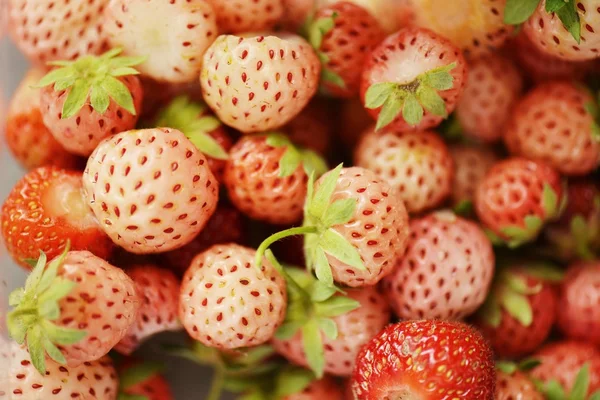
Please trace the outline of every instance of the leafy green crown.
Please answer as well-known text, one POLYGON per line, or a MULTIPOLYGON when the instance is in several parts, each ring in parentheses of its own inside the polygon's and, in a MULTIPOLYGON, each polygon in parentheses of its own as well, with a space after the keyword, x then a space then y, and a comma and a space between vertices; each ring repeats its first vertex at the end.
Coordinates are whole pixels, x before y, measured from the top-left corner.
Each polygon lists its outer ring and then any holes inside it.
MULTIPOLYGON (((545 0, 545 8, 546 12, 555 14, 558 16, 566 30, 571 34, 578 44, 581 42, 581 23, 579 15, 577 11, 577 0, 545 0)), ((523 23, 530 18, 538 7, 542 0, 507 0, 504 15, 504 22, 513 25, 518 25, 523 23)))
POLYGON ((541 391, 548 400, 600 400, 600 390, 593 393, 588 396, 590 381, 589 363, 585 363, 578 373, 574 383, 569 393, 566 392, 565 388, 556 380, 551 380, 547 382, 543 382, 538 379, 532 379, 540 393, 541 391))
POLYGON ((322 175, 328 170, 328 166, 320 155, 313 151, 296 145, 290 140, 288 136, 278 132, 272 132, 260 135, 266 135, 266 142, 269 146, 276 147, 285 147, 285 151, 279 162, 279 177, 286 177, 292 175, 301 164, 308 176, 313 174, 318 177, 322 175))

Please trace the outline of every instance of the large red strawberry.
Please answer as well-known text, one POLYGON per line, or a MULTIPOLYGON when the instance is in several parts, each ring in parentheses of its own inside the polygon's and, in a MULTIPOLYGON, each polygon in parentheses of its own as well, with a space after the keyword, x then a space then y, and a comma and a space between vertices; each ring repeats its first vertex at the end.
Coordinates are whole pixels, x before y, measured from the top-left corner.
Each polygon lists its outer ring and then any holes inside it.
POLYGON ((299 114, 316 92, 318 85, 320 62, 310 45, 300 37, 288 33, 279 36, 254 36, 250 37, 220 36, 205 53, 200 80, 205 101, 224 123, 246 133, 267 131, 281 127, 299 114))
POLYGON ((57 363, 74 367, 90 361, 96 360, 107 354, 125 335, 127 331, 134 322, 140 305, 134 282, 120 269, 115 267, 86 251, 67 252, 68 247, 63 254, 48 263, 44 253, 40 256, 35 267, 27 279, 23 288, 15 289, 10 296, 10 303, 14 308, 7 316, 7 324, 10 335, 19 344, 26 343, 34 365, 42 375, 46 372, 46 355, 57 363))
POLYGON ((429 321, 422 320, 401 322, 390 326, 364 346, 358 356, 352 379, 352 390, 356 399, 367 400, 401 399, 446 400, 454 399, 460 392, 460 398, 466 400, 494 400, 496 377, 492 352, 479 332, 459 322, 429 321))
POLYGON ((23 266, 28 267, 27 260, 38 258, 41 250, 50 258, 58 256, 70 241, 72 250, 87 250, 104 259, 108 258, 114 245, 102 230, 94 216, 86 205, 82 190, 81 173, 50 167, 41 167, 26 174, 14 187, 3 204, 2 211, 2 234, 6 248, 14 260, 23 266))
POLYGON ((10 32, 17 47, 34 63, 43 63, 48 61, 66 59, 75 59, 86 54, 98 54, 107 48, 103 11, 110 0, 74 0, 58 3, 54 0, 8 0, 10 32))
POLYGON ((207 0, 213 8, 217 18, 218 32, 225 33, 261 32, 271 30, 284 13, 284 0, 233 0, 229 1, 215 0, 207 0))
POLYGON ((454 207, 457 212, 467 212, 472 210, 475 194, 478 186, 492 166, 497 162, 498 158, 491 148, 482 146, 466 145, 455 145, 450 147, 450 152, 453 158, 455 171, 452 186, 451 200, 454 207))
POLYGON ((458 103, 456 110, 456 116, 465 135, 471 138, 489 142, 499 140, 503 135, 506 123, 516 102, 521 94, 523 84, 520 72, 510 59, 497 54, 490 54, 472 61, 469 65, 469 73, 464 92, 458 103))
POLYGON ((181 247, 191 241, 204 227, 216 208, 218 197, 218 183, 214 177, 203 154, 178 130, 166 128, 126 131, 103 141, 89 158, 83 181, 88 203, 103 228, 115 243, 133 253, 152 253, 163 252, 181 247))
POLYGON ((506 358, 520 358, 536 350, 548 337, 556 319, 558 309, 557 304, 557 296, 552 284, 562 278, 562 273, 543 264, 530 263, 524 263, 501 268, 496 276, 494 285, 484 305, 480 310, 475 321, 499 357, 506 358))
POLYGON ((42 68, 32 68, 25 76, 14 93, 7 112, 5 130, 6 142, 13 155, 24 168, 31 169, 46 165, 53 165, 65 168, 75 168, 79 162, 78 158, 68 152, 57 142, 43 122, 40 110, 40 98, 39 89, 33 87, 43 76, 45 72, 42 68))
POLYGON ((590 112, 595 100, 586 89, 570 82, 550 82, 538 86, 526 95, 515 107, 504 137, 505 143, 512 154, 546 162, 558 171, 567 175, 584 175, 595 169, 600 164, 600 138, 597 131, 594 112, 590 112))
POLYGON ((119 399, 126 400, 174 400, 169 383, 161 374, 164 368, 163 364, 152 362, 146 362, 126 361, 123 366, 119 366, 119 399))
POLYGON ((192 338, 201 342, 207 346, 228 350, 244 347, 256 346, 270 340, 285 317, 286 305, 286 295, 285 282, 277 270, 267 261, 263 262, 259 268, 254 262, 255 250, 234 244, 226 245, 216 245, 201 253, 195 258, 183 279, 180 294, 179 316, 185 328, 192 338))
POLYGON ((395 266, 393 272, 383 280, 383 288, 390 304, 398 316, 404 319, 459 319, 471 314, 483 303, 488 293, 494 272, 494 255, 490 241, 476 224, 448 212, 437 212, 422 218, 411 220, 411 233, 406 254, 395 266))
POLYGON ((509 158, 498 163, 488 172, 478 188, 475 199, 475 207, 479 218, 490 234, 496 240, 506 240, 510 247, 517 247, 536 238, 545 223, 559 216, 565 196, 560 176, 555 170, 546 164, 521 158, 509 158))
POLYGON ((111 0, 106 11, 104 28, 108 33, 111 46, 123 48, 126 55, 146 58, 138 68, 143 74, 156 80, 175 83, 190 82, 198 78, 202 64, 202 56, 218 35, 215 12, 207 0, 166 1, 156 0, 111 0))
POLYGON ((155 334, 166 331, 174 331, 183 329, 177 315, 178 309, 180 282, 176 276, 170 271, 153 265, 137 265, 126 270, 127 274, 134 282, 141 305, 136 319, 120 342, 115 346, 115 350, 123 354, 130 355, 144 341, 155 334))
POLYGON ((558 325, 564 334, 571 339, 600 345, 600 263, 595 262, 577 264, 570 267, 561 286, 558 301, 558 325))
POLYGON ((535 385, 529 377, 525 373, 517 371, 512 373, 508 373, 501 371, 497 371, 496 393, 495 400, 544 400, 543 395, 536 389, 535 385))
POLYGON ((138 72, 133 67, 139 63, 141 59, 122 57, 117 57, 121 51, 117 48, 98 57, 84 56, 72 62, 62 62, 39 81, 38 86, 43 88, 41 92, 40 107, 44 123, 59 143, 69 151, 84 156, 89 156, 98 144, 106 137, 133 128, 136 124, 141 107, 143 94, 139 79, 135 76, 138 72))
POLYGON ((438 206, 450 195, 454 172, 454 165, 450 152, 442 139, 434 131, 410 132, 400 132, 389 128, 377 131, 372 127, 364 132, 361 140, 355 150, 354 159, 356 165, 373 171, 381 178, 397 189, 409 213, 418 213, 438 206))
POLYGON ((466 63, 459 49, 445 38, 427 29, 411 27, 401 30, 387 37, 369 56, 364 67, 361 86, 361 97, 371 116, 377 120, 377 130, 388 125, 396 131, 415 130, 424 130, 437 126, 455 107, 466 82, 467 72, 466 63))

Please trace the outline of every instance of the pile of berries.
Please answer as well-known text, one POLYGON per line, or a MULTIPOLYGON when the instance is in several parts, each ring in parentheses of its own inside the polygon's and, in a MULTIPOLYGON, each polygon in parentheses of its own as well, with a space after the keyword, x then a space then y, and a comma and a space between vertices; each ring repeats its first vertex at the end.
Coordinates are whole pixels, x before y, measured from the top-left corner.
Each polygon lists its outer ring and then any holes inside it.
POLYGON ((23 286, 10 294, 6 325, 7 340, 0 342, 0 399, 170 400, 173 396, 159 364, 144 361, 139 345, 161 332, 180 331, 187 345, 152 347, 215 367, 214 382, 207 400, 217 400, 225 390, 247 400, 539 400, 600 400, 600 385, 600 113, 597 72, 600 58, 600 2, 593 0, 7 0, 10 37, 32 65, 10 103, 4 134, 9 149, 27 172, 3 202, 0 228, 5 247, 16 263, 31 272, 23 286))

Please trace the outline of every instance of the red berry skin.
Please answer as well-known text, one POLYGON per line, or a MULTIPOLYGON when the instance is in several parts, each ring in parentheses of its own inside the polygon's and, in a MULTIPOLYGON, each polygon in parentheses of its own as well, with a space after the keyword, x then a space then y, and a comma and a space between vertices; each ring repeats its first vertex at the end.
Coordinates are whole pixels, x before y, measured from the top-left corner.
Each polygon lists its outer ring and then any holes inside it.
POLYGON ((301 392, 289 395, 281 399, 284 400, 325 400, 323 399, 332 400, 343 400, 343 392, 335 380, 329 376, 325 376, 324 378, 314 381, 301 392))
POLYGON ((56 167, 46 166, 30 171, 17 183, 5 201, 2 208, 2 235, 8 252, 15 261, 29 270, 32 267, 23 261, 29 259, 38 259, 41 250, 51 259, 61 254, 69 240, 71 250, 87 250, 103 259, 107 259, 115 246, 98 224, 96 219, 85 204, 82 195, 81 173, 62 169, 56 167))
MULTIPOLYGON (((314 151, 324 156, 330 148, 333 138, 336 121, 331 119, 331 110, 335 108, 336 104, 323 98, 315 98, 305 107, 301 113, 287 124, 282 130, 294 144, 301 146, 314 151)), ((369 117, 369 123, 371 122, 369 117)))
MULTIPOLYGON (((466 83, 467 73, 467 67, 465 59, 459 49, 448 40, 429 30, 416 27, 410 27, 401 30, 387 37, 368 57, 364 67, 361 84, 361 98, 364 105, 366 93, 369 87, 376 83, 389 82, 401 84, 407 84, 413 81, 420 75, 434 69, 456 63, 456 67, 450 72, 453 78, 453 88, 438 93, 445 102, 447 113, 451 113, 455 108, 466 83)), ((399 131, 424 130, 432 128, 440 124, 444 118, 425 111, 421 122, 415 126, 409 125, 404 119, 401 112, 387 127, 399 131)), ((372 118, 377 119, 381 111, 381 107, 377 109, 367 109, 372 118)))
MULTIPOLYGON (((147 400, 173 400, 174 398, 168 381, 161 374, 157 373, 140 382, 134 384, 125 388, 121 384, 120 391, 123 394, 133 396, 143 396, 147 400)), ((137 365, 136 361, 130 360, 126 360, 119 369, 120 374, 124 370, 131 368, 135 368, 137 365)))
MULTIPOLYGON (((222 125, 216 129, 208 133, 226 152, 230 151, 233 145, 233 140, 222 125)), ((207 154, 205 154, 208 164, 209 168, 219 183, 223 182, 224 177, 224 173, 226 166, 226 160, 222 160, 211 157, 207 154)))
POLYGON ((452 183, 452 190, 451 199, 454 206, 466 201, 473 202, 478 185, 482 181, 486 174, 498 160, 498 156, 494 153, 492 149, 484 146, 458 144, 449 148, 454 162, 455 170, 454 179, 452 183))
POLYGON ((567 203, 564 211, 562 214, 558 224, 569 224, 572 219, 573 218, 579 215, 586 219, 590 217, 596 210, 595 200, 600 197, 600 184, 592 179, 588 178, 582 178, 580 179, 570 179, 567 186, 567 203))
POLYGON ((542 394, 537 391, 535 386, 531 380, 524 373, 517 371, 510 375, 501 371, 497 371, 496 395, 495 400, 544 400, 542 394))
POLYGON ((358 356, 352 379, 352 388, 355 398, 360 400, 408 399, 431 400, 455 400, 457 392, 461 393, 460 400, 494 400, 496 376, 493 353, 479 332, 462 323, 430 320, 418 320, 402 322, 389 326, 364 346, 358 356))

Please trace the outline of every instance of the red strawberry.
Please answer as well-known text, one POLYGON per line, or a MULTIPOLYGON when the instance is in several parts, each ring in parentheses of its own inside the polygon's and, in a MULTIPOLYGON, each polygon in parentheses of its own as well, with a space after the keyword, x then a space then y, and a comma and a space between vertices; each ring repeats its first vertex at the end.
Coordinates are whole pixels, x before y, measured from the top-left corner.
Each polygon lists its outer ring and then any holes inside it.
POLYGON ((115 267, 86 251, 67 252, 66 248, 63 254, 46 264, 46 257, 43 253, 27 280, 24 287, 14 290, 10 296, 10 304, 15 308, 7 315, 7 325, 11 336, 19 345, 26 342, 35 367, 42 374, 46 372, 45 354, 58 363, 74 367, 90 361, 96 360, 107 354, 124 336, 135 320, 140 304, 134 282, 120 269, 115 267))
MULTIPOLYGON (((76 367, 67 367, 51 360, 47 361, 46 374, 41 375, 34 369, 30 355, 25 348, 13 342, 8 350, 6 363, 2 363, 8 374, 8 387, 10 391, 8 395, 10 399, 41 399, 48 400, 57 399, 116 400, 119 382, 112 361, 108 356, 95 361, 86 362, 76 367)), ((0 398, 4 397, 0 393, 0 398)))
POLYGON ((374 17, 367 10, 348 1, 342 1, 319 9, 308 23, 307 28, 308 39, 317 52, 322 63, 321 78, 321 86, 324 91, 332 96, 349 98, 358 95, 361 80, 362 66, 370 53, 385 37, 385 32, 374 17))
POLYGON ((283 0, 283 4, 284 12, 280 22, 284 29, 293 32, 298 31, 313 13, 316 6, 316 0, 283 0))
POLYGON ((511 374, 506 373, 501 371, 497 371, 496 393, 495 400, 544 400, 544 398, 540 392, 536 388, 533 382, 528 378, 526 374, 517 371, 511 374))
POLYGON ((469 211, 472 209, 476 191, 479 184, 484 178, 488 170, 496 163, 498 159, 494 152, 488 147, 472 145, 455 145, 449 148, 453 159, 455 170, 454 179, 452 183, 452 190, 451 197, 453 205, 458 212, 469 211))
POLYGON ((202 0, 172 1, 165 2, 161 0, 110 0, 105 16, 105 26, 112 46, 123 48, 126 55, 147 57, 139 67, 141 73, 156 80, 175 83, 190 82, 198 78, 202 64, 202 56, 218 35, 215 13, 209 2, 202 0))
POLYGON ((31 88, 44 76, 44 70, 37 68, 32 68, 22 80, 11 101, 6 118, 6 142, 13 155, 24 168, 31 169, 46 165, 53 165, 64 168, 75 168, 79 161, 77 157, 67 152, 54 138, 43 122, 40 110, 39 89, 31 88))
POLYGON ((505 358, 520 358, 536 350, 548 337, 557 315, 557 295, 551 283, 562 278, 562 274, 558 271, 546 268, 544 264, 534 264, 530 265, 526 264, 501 268, 496 277, 495 283, 486 302, 478 314, 476 322, 498 356, 505 358))
POLYGON ((264 262, 259 269, 254 262, 255 250, 233 244, 227 245, 215 245, 197 256, 183 278, 181 287, 179 317, 190 336, 208 346, 226 350, 259 345, 270 340, 285 317, 286 301, 285 281, 269 262, 264 262))
POLYGON ((53 0, 9 0, 9 29, 14 42, 30 61, 37 63, 63 59, 75 59, 85 54, 98 54, 107 48, 103 11, 110 0, 98 0, 94 1, 74 0, 58 4, 53 0))
POLYGON ((383 280, 383 288, 390 304, 398 316, 404 319, 459 319, 471 314, 484 302, 490 287, 494 271, 494 255, 490 241, 476 224, 447 212, 437 212, 423 218, 411 220, 411 233, 406 254, 395 266, 393 272, 383 280))
POLYGON ((72 250, 88 250, 103 259, 108 258, 113 248, 113 244, 100 227, 96 219, 86 205, 82 190, 81 173, 50 167, 41 167, 28 173, 14 187, 2 206, 2 234, 7 250, 16 262, 23 266, 30 267, 25 261, 38 258, 41 250, 50 258, 58 256, 70 241, 72 250))
POLYGON ((504 137, 505 143, 512 154, 544 161, 561 173, 568 175, 581 175, 589 173, 600 164, 600 139, 596 137, 594 116, 588 110, 588 106, 595 101, 587 90, 569 82, 550 82, 539 86, 529 93, 516 105, 504 137))
POLYGON ((138 265, 126 270, 127 274, 135 284, 137 293, 140 299, 141 305, 137 318, 126 334, 114 348, 120 353, 129 355, 145 340, 155 334, 166 331, 176 331, 183 328, 177 317, 179 296, 180 282, 172 272, 153 265, 138 265))
POLYGON ((510 115, 515 102, 519 99, 523 85, 522 78, 518 69, 509 59, 497 54, 491 54, 473 61, 470 65, 468 80, 463 94, 456 108, 456 116, 465 135, 471 138, 488 142, 492 142, 500 139, 504 132, 506 122, 510 115))
POLYGON ((83 180, 88 202, 103 228, 115 243, 133 253, 152 253, 163 252, 181 247, 191 241, 204 227, 216 208, 218 197, 218 184, 208 166, 206 159, 180 131, 166 128, 158 128, 123 132, 104 141, 99 145, 89 159, 83 180))
POLYGON ((510 158, 497 163, 486 175, 478 187, 475 199, 475 207, 479 218, 490 234, 500 240, 506 240, 511 247, 516 247, 537 237, 544 223, 557 217, 560 213, 564 195, 560 175, 549 166, 543 163, 520 158, 510 158))
POLYGON ((325 400, 323 399, 332 400, 343 400, 343 394, 341 389, 334 379, 326 376, 326 377, 312 382, 300 392, 288 395, 282 398, 281 400, 325 400))
POLYGON ((268 31, 273 28, 284 12, 283 0, 255 0, 251 1, 243 0, 224 1, 220 0, 206 0, 212 6, 217 17, 218 32, 225 33, 252 32, 268 31))
MULTIPOLYGON (((343 0, 345 1, 353 3, 365 9, 378 20, 379 24, 383 27, 388 34, 396 31, 402 27, 401 22, 402 22, 401 17, 405 14, 407 5, 405 0, 343 0)), ((316 0, 316 6, 321 7, 330 6, 340 1, 341 0, 316 0)))
POLYGON ((133 362, 129 362, 119 369, 119 383, 120 389, 119 398, 127 399, 152 400, 174 400, 169 383, 161 374, 164 367, 160 364, 148 362, 143 363, 133 362))
POLYGON ((133 75, 138 73, 131 67, 139 63, 140 59, 117 57, 121 50, 112 50, 99 57, 84 56, 71 63, 60 63, 60 67, 49 72, 39 83, 41 90, 40 108, 44 123, 59 143, 69 151, 87 157, 104 138, 135 127, 142 102, 142 91, 139 79, 133 75))
POLYGON ((412 6, 415 18, 413 22, 417 25, 430 29, 449 39, 469 56, 474 58, 498 48, 510 38, 513 29, 503 21, 505 4, 508 0, 460 0, 455 2, 433 1, 414 1, 412 6))
POLYGON ((290 139, 293 143, 316 152, 321 155, 326 155, 331 145, 334 131, 334 124, 331 117, 331 110, 336 106, 331 102, 327 101, 322 98, 316 98, 308 104, 299 115, 289 122, 282 130, 290 139))
POLYGON ((467 68, 466 63, 459 49, 445 38, 423 28, 406 28, 387 37, 372 53, 367 60, 364 69, 361 86, 361 97, 365 106, 373 118, 377 119, 377 130, 387 125, 396 131, 417 130, 424 130, 437 126, 455 108, 466 81, 467 68))
POLYGON ((571 339, 600 345, 600 263, 595 262, 572 265, 569 269, 560 289, 560 294, 558 300, 558 325, 564 334, 571 339))
POLYGON ((400 195, 410 213, 417 213, 436 207, 450 195, 454 172, 454 164, 445 142, 433 131, 413 132, 400 132, 388 128, 377 132, 372 128, 364 133, 362 139, 356 148, 354 157, 356 165, 371 170, 399 191, 400 195))
POLYGON ((457 322, 427 321, 403 321, 390 326, 364 346, 358 356, 352 379, 353 393, 356 399, 367 400, 400 399, 447 400, 455 399, 458 392, 463 400, 493 400, 494 396, 496 378, 492 351, 478 332, 466 325, 457 322))

